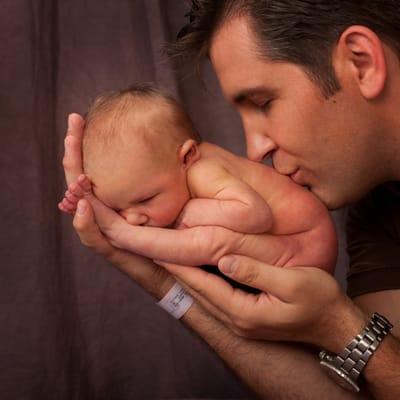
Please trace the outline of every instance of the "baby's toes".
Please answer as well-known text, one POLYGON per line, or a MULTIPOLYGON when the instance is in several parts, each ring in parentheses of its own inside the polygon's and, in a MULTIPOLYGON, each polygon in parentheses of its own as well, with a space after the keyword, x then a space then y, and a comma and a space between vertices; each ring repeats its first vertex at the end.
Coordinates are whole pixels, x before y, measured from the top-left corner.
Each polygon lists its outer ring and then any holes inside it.
POLYGON ((60 210, 65 213, 72 214, 73 214, 73 211, 70 210, 66 208, 65 207, 63 204, 62 200, 61 202, 58 203, 58 206, 59 210, 60 210))
POLYGON ((65 193, 65 198, 70 202, 76 205, 80 198, 80 197, 75 196, 75 195, 68 190, 65 193))
POLYGON ((89 179, 86 175, 83 174, 78 177, 78 182, 82 189, 87 193, 91 192, 91 183, 89 179))
POLYGON ((76 209, 77 204, 76 203, 72 203, 66 198, 64 198, 60 203, 61 206, 66 210, 70 212, 75 211, 76 209))
POLYGON ((81 187, 79 183, 73 182, 75 183, 71 183, 68 188, 68 191, 77 198, 79 199, 83 197, 85 193, 84 189, 81 187))

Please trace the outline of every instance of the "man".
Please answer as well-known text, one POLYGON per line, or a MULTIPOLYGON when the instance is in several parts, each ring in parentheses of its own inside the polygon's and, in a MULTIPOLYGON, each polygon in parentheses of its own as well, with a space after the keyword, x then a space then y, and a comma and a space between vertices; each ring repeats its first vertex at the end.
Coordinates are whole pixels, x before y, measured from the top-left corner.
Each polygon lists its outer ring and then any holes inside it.
MULTIPOLYGON (((243 121, 249 158, 257 162, 271 155, 276 171, 290 176, 296 183, 309 187, 328 207, 335 208, 355 202, 379 185, 400 180, 400 119, 397 112, 400 105, 399 27, 400 11, 395 1, 249 1, 195 1, 191 16, 192 22, 183 38, 177 43, 176 50, 193 58, 208 54, 225 95, 236 107, 243 121)), ((279 269, 244 257, 226 256, 219 261, 220 270, 233 279, 262 290, 263 294, 256 296, 234 290, 219 278, 196 268, 168 265, 163 270, 150 262, 113 248, 102 236, 94 222, 92 210, 85 200, 80 202, 74 223, 83 243, 93 248, 131 276, 157 298, 162 298, 172 285, 173 279, 167 270, 189 288, 197 301, 182 318, 183 322, 200 335, 256 393, 265 398, 328 399, 363 398, 341 388, 320 369, 315 352, 294 344, 286 345, 283 341, 308 343, 338 355, 368 323, 372 312, 379 311, 393 322, 399 322, 399 274, 394 257, 400 251, 394 217, 400 213, 396 206, 396 194, 392 187, 384 186, 358 205, 351 214, 349 250, 354 259, 350 289, 357 297, 353 302, 342 293, 332 277, 316 268, 279 269), (384 206, 385 216, 376 213, 384 206), (250 340, 242 337, 260 338, 265 341, 250 340)), ((379 399, 400 398, 400 346, 397 327, 392 333, 380 336, 376 342, 365 345, 372 356, 359 355, 368 361, 362 371, 368 391, 379 399)), ((80 145, 83 122, 78 116, 71 114, 64 161, 67 182, 73 181, 81 170, 80 145)), ((345 374, 343 385, 359 384, 358 380, 345 374)), ((323 358, 329 369, 332 360, 323 358)))

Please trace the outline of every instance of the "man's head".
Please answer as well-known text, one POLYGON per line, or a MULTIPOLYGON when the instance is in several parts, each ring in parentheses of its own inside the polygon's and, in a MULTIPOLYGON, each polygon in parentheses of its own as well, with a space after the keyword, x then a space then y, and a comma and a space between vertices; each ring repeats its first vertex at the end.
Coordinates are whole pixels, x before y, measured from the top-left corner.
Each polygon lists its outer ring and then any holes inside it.
POLYGON ((393 167, 381 159, 394 160, 397 156, 393 146, 394 134, 389 132, 388 126, 400 128, 400 123, 392 114, 400 104, 395 88, 399 86, 398 51, 400 44, 400 9, 396 1, 364 1, 360 2, 341 0, 314 1, 286 0, 228 0, 214 1, 200 0, 195 2, 194 19, 185 36, 172 47, 172 53, 198 60, 205 56, 210 58, 218 77, 225 96, 234 104, 241 116, 246 137, 249 158, 258 162, 270 154, 277 171, 291 176, 296 182, 310 187, 329 207, 334 208, 355 200, 374 186, 388 179, 395 179, 393 167))
POLYGON ((190 199, 186 181, 186 171, 199 156, 197 146, 198 137, 189 118, 173 98, 151 85, 141 84, 122 91, 105 94, 96 99, 87 114, 83 145, 83 157, 84 171, 91 179, 95 194, 107 205, 117 210, 132 224, 145 224, 151 226, 169 226, 174 222, 184 205, 190 199))

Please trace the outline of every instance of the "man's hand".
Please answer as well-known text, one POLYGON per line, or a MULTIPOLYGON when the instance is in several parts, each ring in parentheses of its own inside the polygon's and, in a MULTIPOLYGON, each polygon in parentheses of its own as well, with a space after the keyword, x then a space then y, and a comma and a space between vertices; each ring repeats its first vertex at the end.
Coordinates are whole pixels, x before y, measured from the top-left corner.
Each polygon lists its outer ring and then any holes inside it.
POLYGON ((236 333, 244 337, 272 340, 298 341, 313 344, 334 352, 339 352, 365 325, 368 319, 341 291, 335 279, 323 270, 311 267, 282 268, 273 266, 242 256, 226 256, 219 261, 219 270, 231 278, 246 285, 260 289, 262 293, 258 295, 251 294, 235 289, 218 277, 196 268, 164 264, 165 268, 179 280, 192 289, 199 302, 218 318, 229 324, 236 333), (201 301, 205 297, 212 307, 201 301), (214 308, 218 309, 218 314, 214 312, 214 308))
POLYGON ((66 133, 66 137, 64 141, 65 148, 63 160, 63 164, 66 181, 67 186, 76 181, 79 175, 83 173, 82 162, 82 154, 81 150, 83 135, 83 131, 85 123, 83 119, 80 115, 74 113, 69 115, 68 120, 68 128, 66 133))
MULTIPOLYGON (((104 237, 95 221, 93 210, 86 199, 79 200, 77 211, 74 216, 73 225, 79 236, 82 243, 96 252, 104 256, 113 264, 133 278, 137 283, 156 297, 161 298, 169 289, 173 284, 174 280, 165 270, 160 267, 155 265, 152 261, 125 251, 116 248, 104 237)), ((68 121, 68 128, 65 141, 65 151, 63 161, 65 176, 67 185, 77 181, 78 177, 83 173, 82 164, 82 155, 81 150, 83 134, 84 122, 83 118, 77 114, 70 114, 68 121)))
POLYGON ((70 184, 64 198, 58 205, 60 210, 67 213, 75 214, 79 200, 85 199, 90 203, 95 215, 95 220, 100 230, 108 239, 112 245, 119 248, 123 248, 117 241, 119 233, 127 223, 125 219, 114 210, 108 207, 97 198, 93 193, 91 183, 88 177, 82 174, 78 178, 77 182, 70 184))

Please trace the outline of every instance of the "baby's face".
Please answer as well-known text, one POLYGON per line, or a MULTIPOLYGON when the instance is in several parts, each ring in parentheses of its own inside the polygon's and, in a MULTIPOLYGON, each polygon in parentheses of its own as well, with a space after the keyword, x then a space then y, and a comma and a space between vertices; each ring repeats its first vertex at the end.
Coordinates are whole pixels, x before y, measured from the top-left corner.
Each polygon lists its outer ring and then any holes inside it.
POLYGON ((98 161, 93 167, 89 174, 93 184, 93 190, 97 197, 107 205, 120 213, 130 224, 163 227, 171 226, 177 218, 184 206, 191 197, 186 182, 186 171, 178 164, 161 165, 148 157, 144 156, 131 156, 127 152, 116 157, 109 156, 98 161))

